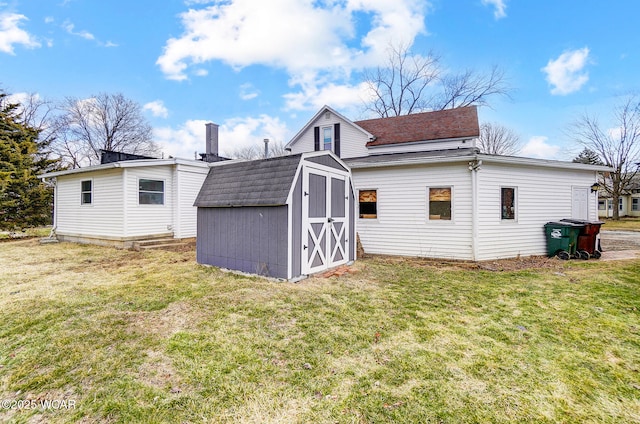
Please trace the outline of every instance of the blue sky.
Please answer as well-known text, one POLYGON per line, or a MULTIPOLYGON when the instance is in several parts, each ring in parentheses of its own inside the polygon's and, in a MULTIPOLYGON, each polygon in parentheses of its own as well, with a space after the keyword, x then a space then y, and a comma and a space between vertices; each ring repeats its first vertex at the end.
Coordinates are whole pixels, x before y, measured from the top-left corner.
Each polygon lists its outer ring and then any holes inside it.
POLYGON ((617 97, 639 89, 640 37, 635 29, 640 3, 634 0, 591 0, 571 1, 545 0, 275 0, 164 0, 103 1, 81 0, 0 0, 0 87, 12 94, 37 93, 41 98, 56 100, 69 96, 84 99, 101 92, 120 93, 142 105, 165 155, 193 158, 194 151, 204 151, 204 122, 220 124, 220 147, 223 153, 251 144, 260 146, 264 137, 285 143, 326 103, 354 120, 366 118, 361 102, 366 95, 362 83, 362 70, 384 63, 389 43, 411 43, 414 53, 437 52, 449 73, 472 69, 487 71, 495 64, 503 68, 513 89, 512 99, 493 99, 491 108, 479 109, 480 120, 500 123, 518 132, 525 145, 522 156, 571 160, 581 149, 573 144, 565 129, 577 115, 587 112, 606 118, 617 97))

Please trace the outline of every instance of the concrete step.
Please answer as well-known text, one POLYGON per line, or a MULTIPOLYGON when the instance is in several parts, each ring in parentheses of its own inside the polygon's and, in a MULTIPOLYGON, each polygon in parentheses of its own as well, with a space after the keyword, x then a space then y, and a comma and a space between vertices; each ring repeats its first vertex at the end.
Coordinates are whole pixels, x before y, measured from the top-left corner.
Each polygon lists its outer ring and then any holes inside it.
POLYGON ((158 244, 163 243, 172 243, 178 241, 179 241, 179 239, 169 238, 170 237, 167 237, 163 238, 155 238, 151 239, 139 240, 135 241, 134 244, 142 247, 142 246, 158 244))
POLYGON ((144 250, 157 249, 172 249, 186 246, 190 243, 188 243, 177 241, 170 242, 160 242, 152 244, 146 244, 141 246, 135 247, 133 248, 140 251, 144 250))

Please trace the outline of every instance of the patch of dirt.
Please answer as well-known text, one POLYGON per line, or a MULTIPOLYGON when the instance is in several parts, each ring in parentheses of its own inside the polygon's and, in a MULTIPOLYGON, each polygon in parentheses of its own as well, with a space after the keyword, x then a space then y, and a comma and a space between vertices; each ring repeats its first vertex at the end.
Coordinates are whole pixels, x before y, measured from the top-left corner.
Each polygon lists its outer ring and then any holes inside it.
POLYGON ((187 302, 173 302, 164 309, 148 312, 128 312, 127 315, 133 327, 137 330, 143 333, 150 333, 164 337, 169 337, 178 332, 194 328, 204 318, 198 317, 187 302))
POLYGON ((184 390, 184 385, 178 373, 173 366, 170 359, 161 353, 154 351, 147 351, 145 354, 145 362, 139 367, 138 372, 137 379, 144 384, 160 389, 166 390, 174 394, 178 394, 184 390))
POLYGON ((365 257, 373 259, 377 262, 388 264, 407 264, 411 266, 442 269, 475 270, 484 270, 497 272, 510 271, 516 271, 530 269, 561 269, 565 262, 556 258, 551 258, 544 256, 534 256, 475 262, 471 261, 406 257, 396 256, 374 255, 369 254, 365 257))

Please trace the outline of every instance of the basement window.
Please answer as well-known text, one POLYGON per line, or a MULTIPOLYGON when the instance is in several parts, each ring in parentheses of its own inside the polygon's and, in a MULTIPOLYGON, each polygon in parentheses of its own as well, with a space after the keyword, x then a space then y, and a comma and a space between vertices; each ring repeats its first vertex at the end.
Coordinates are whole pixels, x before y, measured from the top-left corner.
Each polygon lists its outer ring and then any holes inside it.
POLYGON ((363 219, 373 219, 377 218, 377 190, 359 190, 359 217, 363 219))
POLYGON ((515 188, 503 187, 501 189, 501 220, 515 220, 516 209, 515 196, 516 192, 515 188))
POLYGON ((160 180, 139 179, 139 204, 158 205, 164 205, 164 181, 160 180))
POLYGON ((86 181, 81 181, 81 204, 92 204, 92 180, 84 180, 86 181))
POLYGON ((441 187, 437 188, 429 188, 429 220, 451 220, 452 214, 451 192, 452 192, 451 187, 441 187))

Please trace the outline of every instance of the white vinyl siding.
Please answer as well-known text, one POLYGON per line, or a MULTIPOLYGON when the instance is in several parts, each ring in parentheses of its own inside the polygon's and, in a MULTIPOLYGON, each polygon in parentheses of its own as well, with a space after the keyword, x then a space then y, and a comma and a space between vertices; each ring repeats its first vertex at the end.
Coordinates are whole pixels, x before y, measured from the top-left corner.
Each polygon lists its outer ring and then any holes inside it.
POLYGON ((470 140, 444 140, 440 141, 436 140, 417 143, 402 143, 368 147, 368 155, 386 154, 393 153, 416 152, 467 148, 472 148, 476 146, 476 139, 472 139, 470 140))
POLYGON ((377 219, 358 219, 358 232, 365 252, 370 253, 440 258, 472 259, 471 179, 469 174, 468 163, 452 165, 435 165, 403 166, 367 169, 352 169, 355 190, 377 188, 377 219), (428 187, 452 187, 452 220, 428 220, 428 187))
POLYGON ((56 231, 61 234, 78 235, 92 235, 110 237, 121 237, 123 233, 123 211, 121 206, 123 202, 121 178, 122 170, 113 170, 99 171, 83 174, 75 174, 58 177, 56 189, 56 231), (81 181, 92 180, 92 204, 81 205, 81 181))
MULTIPOLYGON (((519 256, 546 255, 546 240, 544 230, 544 223, 572 217, 572 189, 576 187, 590 188, 595 179, 594 171, 567 170, 526 166, 511 166, 485 163, 477 173, 478 181, 478 260, 484 260, 519 256), (517 220, 501 220, 501 187, 517 187, 516 194, 517 220)), ((595 194, 590 194, 588 201, 588 220, 597 220, 597 202, 595 194)))
POLYGON ((369 155, 365 144, 369 141, 366 135, 360 130, 354 127, 353 124, 341 119, 332 112, 327 120, 324 113, 311 123, 307 129, 291 147, 291 153, 296 154, 314 151, 314 127, 320 127, 320 149, 323 150, 323 133, 322 129, 325 127, 331 127, 333 132, 333 127, 336 123, 340 123, 340 158, 346 158, 361 157, 369 155))
POLYGON ((173 233, 173 208, 171 207, 173 200, 173 174, 171 166, 148 166, 150 167, 131 168, 127 169, 125 185, 126 199, 126 237, 173 233), (158 180, 164 182, 164 204, 139 204, 139 184, 140 180, 158 180))
POLYGON ((187 167, 182 165, 178 165, 175 175, 174 196, 175 200, 174 209, 175 224, 174 225, 174 237, 179 238, 185 238, 196 237, 197 231, 197 208, 193 205, 208 172, 208 167, 187 167))

